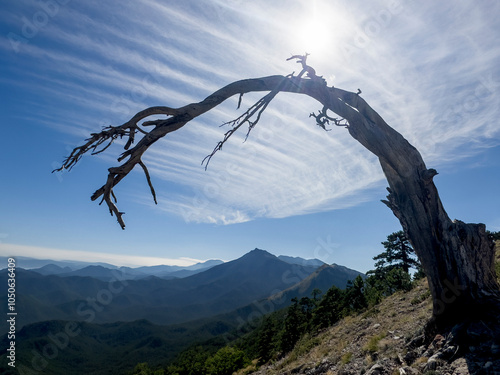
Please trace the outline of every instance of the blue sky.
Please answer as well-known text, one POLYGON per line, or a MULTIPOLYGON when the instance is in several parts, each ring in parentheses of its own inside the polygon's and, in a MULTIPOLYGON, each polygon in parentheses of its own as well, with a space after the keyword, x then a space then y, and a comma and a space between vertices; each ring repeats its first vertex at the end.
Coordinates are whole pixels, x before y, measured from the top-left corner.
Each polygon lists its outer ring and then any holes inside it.
MULTIPOLYGON (((373 266, 372 257, 384 250, 379 243, 401 226, 380 200, 385 198, 387 185, 376 158, 350 137, 343 127, 325 133, 307 116, 321 106, 307 97, 279 94, 244 144, 244 131, 223 147, 206 172, 200 163, 226 132, 219 125, 240 115, 235 97, 153 146, 145 156, 160 203, 155 207, 142 171, 135 171, 116 187, 119 208, 125 212, 126 230, 122 231, 105 207, 89 200, 91 194, 105 182, 108 167, 116 166, 123 142, 98 156, 87 156, 69 173, 51 174, 75 146, 104 126, 122 124, 140 110, 153 105, 180 106, 201 100, 215 90, 235 80, 299 71, 298 65, 286 60, 291 54, 311 53, 308 61, 331 85, 355 92, 359 87, 368 103, 421 152, 428 167, 439 170, 435 182, 450 217, 469 222, 484 222, 489 230, 500 231, 500 179, 500 43, 500 3, 492 0, 482 2, 314 1, 127 1, 25 0, 4 2, 0 16, 0 105, 2 110, 0 224, 0 254, 108 262, 120 265, 185 264, 212 258, 232 260, 257 247, 279 254, 315 258, 365 271, 373 266)), ((245 96, 241 108, 249 107, 259 96, 245 96)))

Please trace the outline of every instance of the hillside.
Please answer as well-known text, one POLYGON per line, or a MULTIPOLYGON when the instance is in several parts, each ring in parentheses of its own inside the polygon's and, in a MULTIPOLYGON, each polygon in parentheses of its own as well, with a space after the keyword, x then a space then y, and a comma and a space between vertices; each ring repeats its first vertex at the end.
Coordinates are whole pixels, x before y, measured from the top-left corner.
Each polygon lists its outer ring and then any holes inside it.
MULTIPOLYGON (((373 375, 427 375, 450 374, 458 375, 475 374, 496 375, 500 374, 500 338, 498 325, 487 327, 486 323, 467 327, 469 349, 466 355, 462 354, 460 348, 449 346, 447 340, 453 336, 454 331, 436 335, 434 340, 428 345, 423 342, 423 328, 431 314, 432 304, 426 280, 421 280, 417 287, 408 292, 398 292, 382 301, 379 305, 359 315, 346 317, 333 326, 325 330, 316 336, 306 336, 299 341, 293 351, 278 361, 264 366, 252 373, 251 368, 239 371, 237 375, 250 374, 259 375, 320 374, 331 375, 335 374, 350 375, 358 374, 373 375)), ((500 244, 497 244, 497 274, 500 281, 500 244)))
POLYGON ((371 375, 464 374, 500 374, 500 359, 493 361, 494 356, 500 357, 500 344, 485 340, 486 332, 478 326, 478 340, 470 343, 477 355, 451 357, 450 365, 440 358, 447 351, 453 355, 457 348, 447 347, 443 336, 438 335, 431 345, 423 345, 423 328, 431 313, 432 308, 426 281, 422 281, 415 289, 406 293, 399 292, 389 297, 376 307, 364 313, 346 318, 314 337, 307 336, 299 341, 294 350, 284 358, 270 365, 265 366, 254 372, 241 371, 237 374, 272 375, 307 374, 346 375, 362 374, 371 375), (487 342, 489 347, 483 347, 481 340, 487 342))
POLYGON ((345 289, 348 281, 353 280, 359 275, 365 276, 363 274, 357 271, 341 266, 335 264, 331 265, 324 264, 303 280, 287 289, 272 296, 270 300, 284 300, 289 301, 291 298, 296 297, 300 298, 302 297, 311 296, 314 289, 319 289, 323 294, 333 285, 334 285, 341 289, 345 289))

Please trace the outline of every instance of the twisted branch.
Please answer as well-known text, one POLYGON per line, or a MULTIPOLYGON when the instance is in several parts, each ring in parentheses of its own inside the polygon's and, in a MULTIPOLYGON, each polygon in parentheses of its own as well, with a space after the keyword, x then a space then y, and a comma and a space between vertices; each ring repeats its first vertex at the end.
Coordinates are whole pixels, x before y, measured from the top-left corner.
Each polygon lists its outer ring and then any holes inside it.
MULTIPOLYGON (((244 140, 246 141, 250 133, 260 120, 261 116, 269 104, 275 97, 280 92, 281 88, 286 81, 287 77, 284 77, 282 83, 255 103, 245 112, 237 118, 221 125, 221 126, 230 125, 232 128, 224 134, 223 140, 218 142, 211 153, 204 158, 201 164, 205 164, 205 171, 208 167, 208 165, 213 156, 219 151, 226 142, 240 127, 246 123, 248 123, 248 130, 244 140), (256 114, 255 120, 252 120, 255 114, 256 114)), ((240 108, 242 95, 241 93, 238 102, 238 108, 240 108)))
POLYGON ((87 153, 94 155, 101 153, 110 147, 116 139, 127 138, 123 153, 116 159, 120 162, 124 162, 120 166, 109 168, 106 183, 92 194, 91 200, 101 199, 99 204, 106 203, 111 215, 116 217, 119 224, 124 229, 123 214, 116 205, 117 200, 114 191, 115 186, 132 171, 137 164, 142 168, 155 203, 157 203, 156 193, 151 181, 151 177, 142 157, 149 147, 167 134, 179 129, 196 117, 210 110, 234 95, 239 95, 238 102, 238 109, 241 104, 242 97, 245 93, 267 91, 269 92, 236 119, 225 123, 221 126, 228 125, 232 127, 217 144, 213 150, 202 162, 206 169, 211 159, 241 126, 248 123, 248 129, 245 140, 260 120, 263 113, 269 104, 280 91, 305 94, 314 98, 342 117, 359 115, 359 110, 355 109, 351 102, 363 100, 357 95, 331 87, 327 87, 326 82, 315 74, 311 68, 305 64, 307 55, 302 58, 295 56, 291 58, 298 58, 306 69, 306 78, 278 75, 252 79, 247 79, 231 83, 210 95, 202 101, 197 103, 192 103, 180 108, 174 108, 162 106, 151 107, 139 112, 128 121, 120 126, 108 126, 98 133, 92 133, 83 145, 74 148, 70 155, 64 159, 61 167, 53 171, 71 170, 81 159, 87 153), (165 115, 169 118, 139 122, 152 115, 165 115), (142 137, 133 148, 138 133, 142 137), (145 132, 144 127, 152 128, 145 132))
POLYGON ((321 109, 317 115, 314 113, 310 113, 309 117, 314 117, 316 120, 316 124, 322 128, 326 131, 330 131, 332 129, 326 129, 326 125, 329 125, 331 120, 336 126, 342 126, 348 128, 348 121, 342 118, 335 118, 328 116, 327 112, 328 108, 327 106, 324 106, 322 110, 321 109))

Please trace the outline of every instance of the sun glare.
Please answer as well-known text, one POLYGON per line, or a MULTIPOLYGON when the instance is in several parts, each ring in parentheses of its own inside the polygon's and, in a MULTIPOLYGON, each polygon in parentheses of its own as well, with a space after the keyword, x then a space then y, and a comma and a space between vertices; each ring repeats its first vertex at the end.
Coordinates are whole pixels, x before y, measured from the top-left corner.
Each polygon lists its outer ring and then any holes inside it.
POLYGON ((309 9, 307 14, 301 14, 300 19, 301 21, 295 24, 294 29, 294 37, 295 51, 306 52, 317 58, 324 57, 328 52, 335 48, 335 44, 340 38, 343 33, 343 29, 347 27, 345 18, 335 9, 325 2, 319 1, 315 1, 310 3, 309 9))
POLYGON ((327 49, 332 38, 330 37, 328 25, 323 23, 320 19, 321 17, 316 16, 306 22, 300 29, 300 36, 299 40, 303 50, 316 56, 321 53, 321 50, 327 49))

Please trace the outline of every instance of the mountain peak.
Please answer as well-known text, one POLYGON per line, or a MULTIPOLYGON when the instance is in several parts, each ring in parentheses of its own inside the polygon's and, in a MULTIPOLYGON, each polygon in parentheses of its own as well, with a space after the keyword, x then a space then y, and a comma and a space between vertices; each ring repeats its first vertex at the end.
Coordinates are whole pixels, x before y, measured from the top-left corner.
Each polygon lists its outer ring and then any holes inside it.
POLYGON ((254 248, 256 249, 252 250, 243 256, 243 257, 251 255, 254 256, 265 256, 270 257, 268 256, 275 258, 275 255, 272 254, 265 250, 260 249, 258 248, 254 248))

